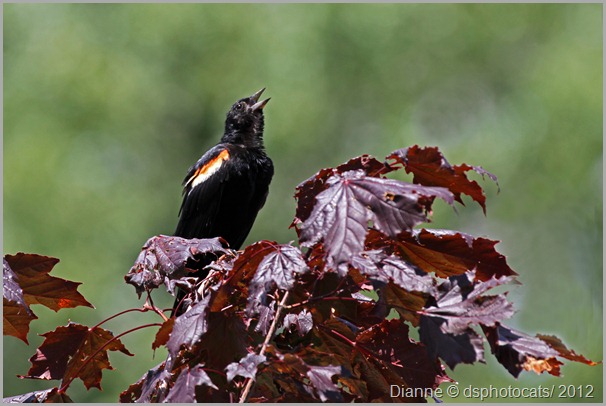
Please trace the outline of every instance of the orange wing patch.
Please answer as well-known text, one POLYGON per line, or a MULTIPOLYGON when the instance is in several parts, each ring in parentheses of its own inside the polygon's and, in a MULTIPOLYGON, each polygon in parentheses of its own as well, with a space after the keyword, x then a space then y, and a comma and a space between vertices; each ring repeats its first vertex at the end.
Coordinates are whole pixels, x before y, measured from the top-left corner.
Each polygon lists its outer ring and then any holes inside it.
POLYGON ((224 149, 214 158, 206 164, 197 169, 193 176, 188 180, 185 186, 188 187, 191 183, 191 188, 193 188, 206 180, 220 168, 223 162, 229 159, 229 153, 227 149, 224 149))

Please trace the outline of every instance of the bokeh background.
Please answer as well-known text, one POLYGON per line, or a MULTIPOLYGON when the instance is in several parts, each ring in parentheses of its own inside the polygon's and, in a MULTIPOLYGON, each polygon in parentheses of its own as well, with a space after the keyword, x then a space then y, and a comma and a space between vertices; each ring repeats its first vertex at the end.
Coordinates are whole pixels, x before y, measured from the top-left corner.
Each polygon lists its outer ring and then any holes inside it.
MULTIPOLYGON (((501 192, 489 181, 484 182, 488 199, 487 217, 471 200, 456 213, 441 202, 436 203, 432 227, 455 229, 503 241, 497 246, 520 276, 521 286, 512 287, 510 297, 518 311, 508 325, 529 333, 557 334, 568 346, 594 360, 602 360, 603 327, 602 224, 602 4, 418 5, 414 4, 340 5, 85 4, 8 4, 4 6, 4 185, 3 240, 5 253, 32 252, 61 258, 52 274, 83 283, 79 289, 97 309, 79 308, 54 312, 36 305, 28 346, 12 337, 4 337, 4 397, 50 387, 57 382, 19 380, 16 375, 28 372, 28 359, 43 339, 36 335, 72 321, 92 325, 119 311, 143 304, 123 279, 148 236, 173 232, 181 199, 180 184, 189 166, 221 136, 225 112, 234 101, 264 87, 272 99, 266 109, 266 147, 277 168, 267 203, 247 240, 271 239, 286 243, 297 236, 288 227, 294 214, 294 186, 323 167, 334 166, 366 152, 381 159, 394 149, 414 145, 438 145, 451 163, 480 165, 498 176, 501 192)), ((464 387, 537 387, 541 385, 594 385, 593 400, 575 397, 574 401, 602 401, 602 368, 565 363, 562 379, 525 373, 516 381, 487 353, 487 365, 460 365, 448 373, 464 387)), ((119 393, 166 356, 150 348, 155 329, 135 332, 122 340, 137 357, 110 354, 115 371, 104 371, 103 390, 86 391, 78 380, 68 393, 79 402, 116 402, 119 393)), ((138 324, 158 321, 156 316, 129 313, 104 325, 117 334, 138 324)), ((158 305, 171 306, 172 298, 160 290, 153 296, 158 305)))

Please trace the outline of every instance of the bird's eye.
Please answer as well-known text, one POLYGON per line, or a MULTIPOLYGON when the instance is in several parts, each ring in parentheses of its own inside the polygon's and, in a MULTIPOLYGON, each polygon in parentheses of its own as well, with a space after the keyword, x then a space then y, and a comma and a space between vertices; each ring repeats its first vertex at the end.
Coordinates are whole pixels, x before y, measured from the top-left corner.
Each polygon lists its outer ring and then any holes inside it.
POLYGON ((236 109, 239 110, 243 110, 244 108, 244 104, 243 102, 239 102, 238 104, 237 102, 236 109))

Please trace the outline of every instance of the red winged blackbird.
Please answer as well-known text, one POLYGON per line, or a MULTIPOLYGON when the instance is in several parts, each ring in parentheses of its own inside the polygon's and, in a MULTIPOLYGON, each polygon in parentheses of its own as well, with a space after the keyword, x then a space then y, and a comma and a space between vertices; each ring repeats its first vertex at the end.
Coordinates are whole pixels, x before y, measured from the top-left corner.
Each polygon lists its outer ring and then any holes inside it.
MULTIPOLYGON (((226 240, 232 249, 239 249, 249 233, 258 212, 264 205, 274 170, 272 160, 266 155, 263 144, 264 117, 263 109, 270 99, 259 100, 264 88, 249 97, 240 99, 232 106, 227 114, 224 133, 219 143, 204 154, 189 170, 184 180, 184 197, 179 214, 180 218, 175 232, 176 236, 187 238, 211 238, 220 236, 226 240)), ((177 309, 185 293, 180 292, 175 303, 173 313, 180 314, 184 308, 177 309)), ((193 276, 206 276, 201 271, 193 276)))

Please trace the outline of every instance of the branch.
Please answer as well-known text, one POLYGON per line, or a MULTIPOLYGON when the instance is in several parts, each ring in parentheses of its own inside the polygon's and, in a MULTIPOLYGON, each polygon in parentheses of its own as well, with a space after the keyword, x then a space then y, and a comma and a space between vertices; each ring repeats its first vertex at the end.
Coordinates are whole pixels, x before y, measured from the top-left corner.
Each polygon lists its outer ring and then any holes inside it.
MULTIPOLYGON (((281 314, 282 310, 284 309, 289 296, 289 292, 287 291, 278 306, 274 319, 266 336, 264 342, 258 355, 263 355, 266 350, 277 327, 281 314)), ((252 378, 248 378, 247 384, 246 385, 239 400, 239 403, 244 403, 246 400, 253 385, 254 381, 252 378)))

